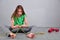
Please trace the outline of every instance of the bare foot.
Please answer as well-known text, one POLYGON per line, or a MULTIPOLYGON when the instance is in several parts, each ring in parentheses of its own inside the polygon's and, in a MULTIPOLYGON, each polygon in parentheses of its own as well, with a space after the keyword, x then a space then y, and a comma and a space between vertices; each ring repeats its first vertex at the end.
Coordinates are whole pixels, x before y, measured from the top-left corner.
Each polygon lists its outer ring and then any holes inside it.
POLYGON ((27 37, 32 39, 36 36, 35 35, 34 33, 30 33, 26 35, 27 37))
POLYGON ((16 36, 16 34, 12 33, 10 33, 10 36, 13 40, 16 36))

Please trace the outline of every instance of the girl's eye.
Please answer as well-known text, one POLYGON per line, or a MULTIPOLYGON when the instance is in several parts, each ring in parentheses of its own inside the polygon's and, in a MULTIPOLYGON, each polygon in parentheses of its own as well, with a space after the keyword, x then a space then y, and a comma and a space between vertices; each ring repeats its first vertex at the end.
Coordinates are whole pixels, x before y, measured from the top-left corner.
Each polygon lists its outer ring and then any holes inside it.
POLYGON ((19 11, 17 12, 21 12, 23 11, 19 11))

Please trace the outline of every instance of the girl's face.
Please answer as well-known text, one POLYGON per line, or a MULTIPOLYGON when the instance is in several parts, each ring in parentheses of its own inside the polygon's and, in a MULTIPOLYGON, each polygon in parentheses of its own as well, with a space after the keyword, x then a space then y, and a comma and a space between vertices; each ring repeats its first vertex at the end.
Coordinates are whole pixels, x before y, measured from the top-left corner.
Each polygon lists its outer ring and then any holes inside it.
POLYGON ((17 12, 18 15, 22 15, 22 10, 20 9, 18 9, 17 12))

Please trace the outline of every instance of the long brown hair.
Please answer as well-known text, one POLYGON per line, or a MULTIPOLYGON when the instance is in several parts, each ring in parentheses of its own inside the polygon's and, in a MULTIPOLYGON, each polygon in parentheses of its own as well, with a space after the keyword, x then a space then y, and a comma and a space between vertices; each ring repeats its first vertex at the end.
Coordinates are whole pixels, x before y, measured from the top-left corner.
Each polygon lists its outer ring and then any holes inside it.
POLYGON ((22 5, 18 5, 12 15, 11 18, 14 18, 16 16, 18 9, 21 9, 22 11, 22 15, 26 14, 25 13, 23 8, 22 5))

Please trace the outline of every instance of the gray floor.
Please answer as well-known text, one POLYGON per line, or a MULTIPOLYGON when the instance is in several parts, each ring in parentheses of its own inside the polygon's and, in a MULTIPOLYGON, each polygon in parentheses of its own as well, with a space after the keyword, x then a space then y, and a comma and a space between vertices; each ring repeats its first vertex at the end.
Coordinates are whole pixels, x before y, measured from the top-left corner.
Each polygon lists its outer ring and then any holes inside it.
MULTIPOLYGON (((55 32, 49 33, 48 32, 49 27, 33 27, 31 31, 31 32, 36 33, 40 32, 44 32, 46 34, 40 35, 42 34, 37 34, 34 39, 27 38, 25 34, 19 33, 17 35, 15 39, 8 38, 7 36, 3 36, 2 34, 4 33, 0 32, 0 40, 60 40, 60 30, 59 32, 55 32)), ((60 28, 59 27, 59 29, 60 29, 60 28)))

